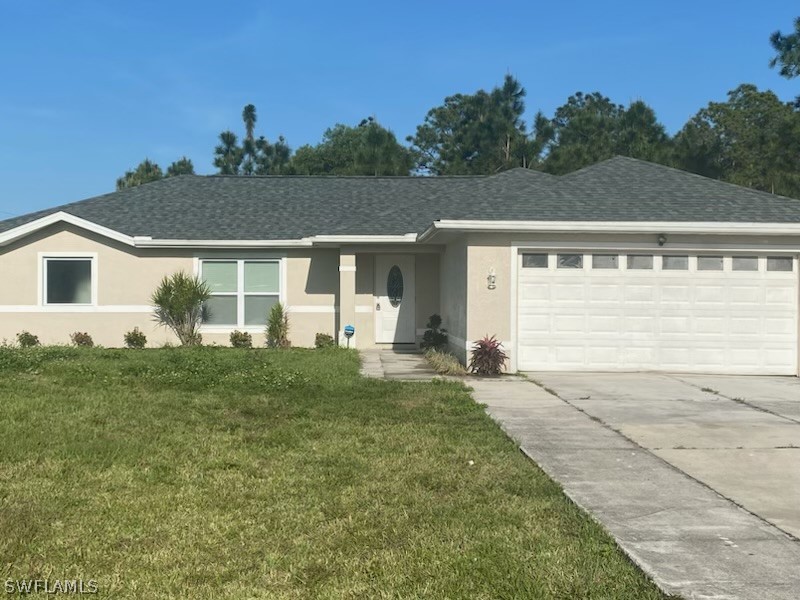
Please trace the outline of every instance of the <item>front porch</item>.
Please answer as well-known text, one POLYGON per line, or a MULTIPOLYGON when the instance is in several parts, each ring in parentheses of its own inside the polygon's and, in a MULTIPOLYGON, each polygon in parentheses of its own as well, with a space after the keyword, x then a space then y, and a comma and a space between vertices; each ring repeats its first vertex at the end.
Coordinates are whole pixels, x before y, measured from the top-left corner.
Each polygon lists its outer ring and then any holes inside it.
POLYGON ((336 327, 339 344, 347 345, 344 328, 351 324, 356 331, 350 339, 350 346, 360 348, 380 347, 417 348, 430 315, 440 312, 440 252, 438 248, 395 248, 384 250, 368 250, 352 247, 341 247, 339 253, 339 281, 337 298, 336 327))

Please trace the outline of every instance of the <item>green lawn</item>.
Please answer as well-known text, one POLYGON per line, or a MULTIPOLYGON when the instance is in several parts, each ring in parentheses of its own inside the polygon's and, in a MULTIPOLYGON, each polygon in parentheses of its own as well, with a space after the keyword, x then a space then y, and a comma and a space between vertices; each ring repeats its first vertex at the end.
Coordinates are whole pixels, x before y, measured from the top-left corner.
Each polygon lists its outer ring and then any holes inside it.
POLYGON ((566 499, 555 484, 522 455, 459 384, 370 381, 358 376, 358 354, 349 351, 196 349, 128 350, 53 348, 22 350, 0 348, 0 579, 97 579, 101 598, 579 598, 640 599, 663 598, 596 524, 566 499))

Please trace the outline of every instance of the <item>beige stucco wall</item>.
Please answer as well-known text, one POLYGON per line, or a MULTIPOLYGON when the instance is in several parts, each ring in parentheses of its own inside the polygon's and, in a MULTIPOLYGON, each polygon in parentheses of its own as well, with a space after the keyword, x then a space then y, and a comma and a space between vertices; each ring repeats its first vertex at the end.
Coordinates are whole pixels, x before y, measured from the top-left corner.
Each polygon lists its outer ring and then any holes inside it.
POLYGON ((192 256, 176 251, 134 250, 128 246, 67 225, 54 225, 0 249, 0 272, 3 284, 0 288, 0 340, 13 341, 19 331, 28 330, 37 335, 43 344, 69 343, 69 334, 78 331, 90 333, 97 344, 113 347, 123 345, 123 334, 137 326, 147 335, 149 344, 158 345, 175 340, 170 333, 155 324, 147 308, 150 296, 163 276, 182 269, 191 272, 193 265, 192 256), (67 252, 97 254, 97 302, 100 309, 114 312, 71 312, 51 310, 45 311, 39 306, 40 268, 40 254, 67 252))
MULTIPOLYGON (((247 250, 137 249, 66 224, 49 227, 0 249, 0 272, 3 284, 0 288, 0 340, 13 341, 18 331, 29 330, 47 344, 69 343, 69 335, 77 330, 91 333, 95 343, 110 347, 122 346, 124 333, 137 326, 148 336, 149 346, 176 341, 170 333, 153 322, 149 305, 151 294, 164 276, 182 270, 193 273, 200 258, 253 258, 284 257, 284 299, 289 310, 290 339, 294 346, 313 346, 316 333, 326 333, 335 337, 338 329, 339 285, 339 248, 300 248, 281 250, 247 250), (39 306, 40 258, 42 254, 72 252, 97 254, 97 307, 62 309, 39 306)), ((359 347, 374 345, 373 287, 374 283, 374 249, 357 254, 356 291, 356 323, 359 347)), ((430 314, 439 310, 439 269, 438 254, 429 252, 417 258, 417 329, 422 330, 430 314)), ((205 343, 228 345, 230 331, 205 327, 201 329, 205 343)), ((257 344, 263 344, 263 327, 248 328, 257 344)))
POLYGON ((467 242, 463 238, 446 245, 440 259, 441 263, 440 291, 441 307, 440 311, 443 321, 443 327, 448 330, 449 349, 463 362, 466 358, 467 320, 467 242))
MULTIPOLYGON (((0 249, 0 272, 3 284, 0 288, 0 340, 13 341, 18 331, 29 330, 47 344, 69 343, 69 335, 77 330, 91 333, 95 343, 110 347, 122 346, 124 333, 137 326, 147 335, 149 346, 176 341, 172 334, 154 323, 149 309, 150 297, 162 277, 180 270, 194 273, 196 258, 243 258, 282 255, 286 257, 285 298, 290 310, 290 336, 292 343, 299 346, 312 346, 316 332, 335 334, 335 301, 338 290, 338 249, 295 249, 277 253, 270 251, 208 251, 148 249, 136 249, 69 225, 54 225, 0 249), (73 310, 43 309, 39 304, 40 256, 44 253, 93 253, 97 255, 97 308, 73 310), (298 313, 291 313, 292 307, 297 307, 298 313)), ((204 343, 229 344, 229 332, 211 331, 203 328, 204 343)), ((254 343, 263 343, 263 335, 259 328, 254 333, 254 343)))

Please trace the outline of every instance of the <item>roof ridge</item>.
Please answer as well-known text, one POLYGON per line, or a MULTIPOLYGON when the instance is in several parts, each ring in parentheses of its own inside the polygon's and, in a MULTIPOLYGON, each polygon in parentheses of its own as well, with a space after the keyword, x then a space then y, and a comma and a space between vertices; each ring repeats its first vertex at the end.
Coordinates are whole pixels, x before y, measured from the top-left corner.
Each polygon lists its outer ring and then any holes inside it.
POLYGON ((253 175, 213 174, 196 175, 194 176, 210 179, 216 178, 223 179, 227 178, 248 180, 259 179, 333 179, 368 180, 388 179, 397 180, 429 180, 452 179, 483 179, 497 175, 475 174, 443 175, 358 175, 324 174, 313 175, 307 174, 275 174, 253 175))

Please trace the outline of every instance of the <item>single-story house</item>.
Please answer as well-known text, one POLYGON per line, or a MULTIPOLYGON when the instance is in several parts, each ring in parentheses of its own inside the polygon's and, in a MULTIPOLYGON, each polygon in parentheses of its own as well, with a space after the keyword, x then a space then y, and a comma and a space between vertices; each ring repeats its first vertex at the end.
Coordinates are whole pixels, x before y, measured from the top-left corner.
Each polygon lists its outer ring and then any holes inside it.
POLYGON ((430 314, 439 313, 449 333, 450 349, 464 361, 473 341, 487 334, 498 336, 510 356, 510 370, 643 370, 798 375, 800 202, 637 160, 619 156, 561 177, 519 168, 489 176, 429 177, 281 177, 179 176, 0 222, 0 339, 11 341, 20 330, 29 330, 46 343, 68 343, 70 332, 86 331, 102 346, 122 346, 124 333, 138 326, 155 346, 172 340, 170 333, 153 322, 150 296, 163 276, 182 270, 202 276, 214 292, 201 330, 205 343, 227 344, 231 330, 249 331, 262 343, 267 310, 279 300, 289 308, 291 343, 310 347, 318 331, 342 338, 344 325, 355 326, 354 347, 418 344, 430 314))

